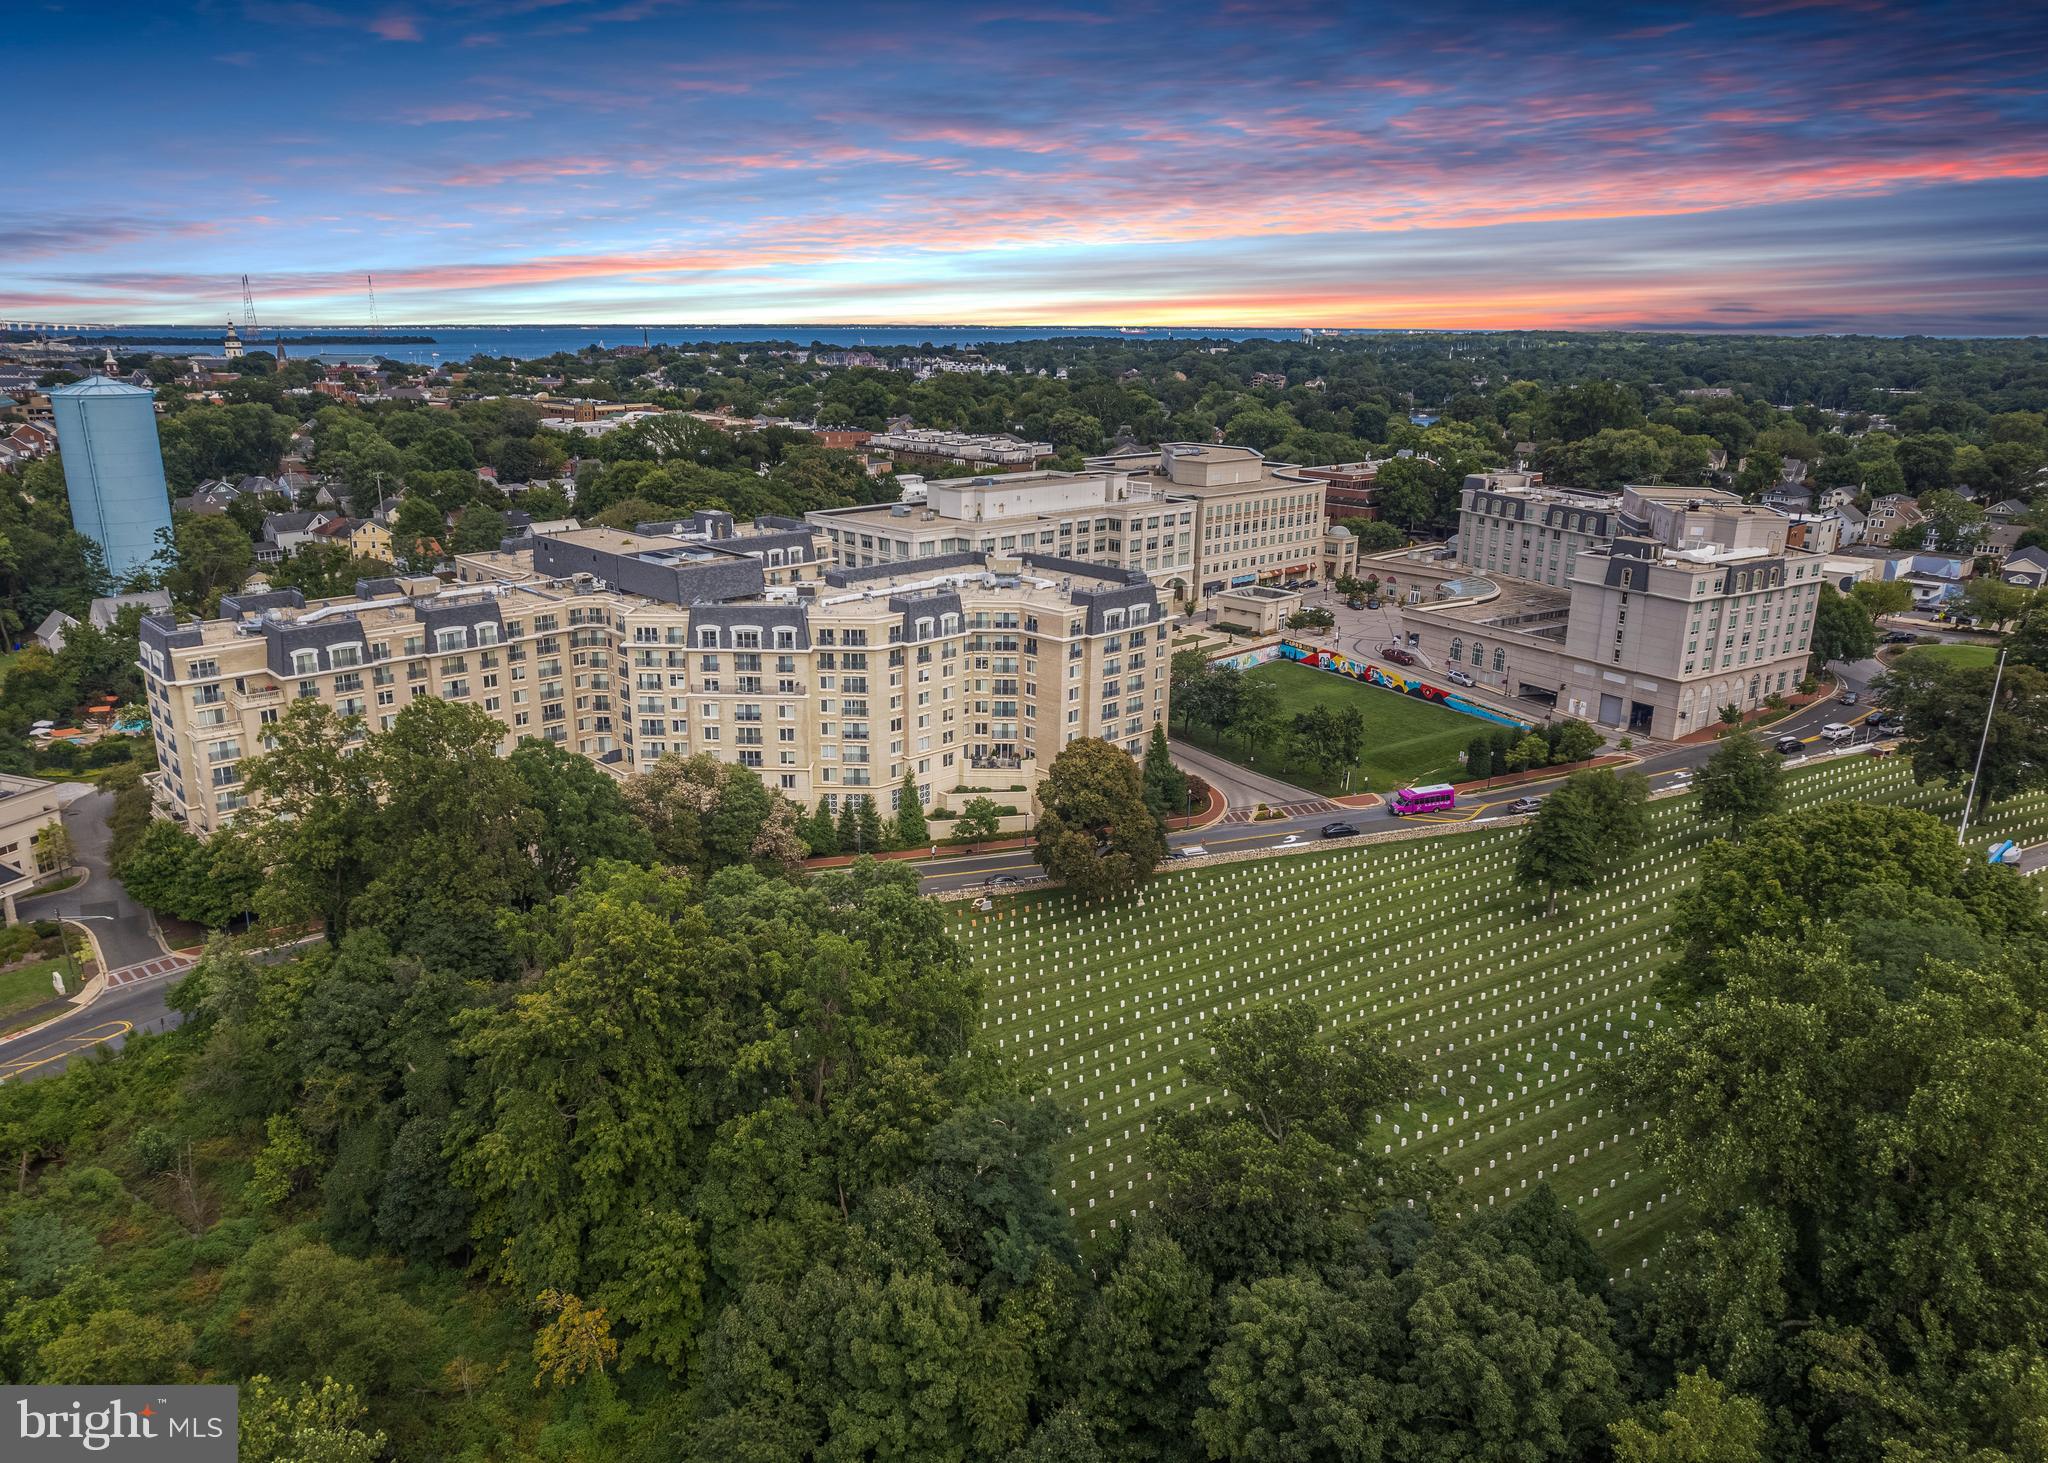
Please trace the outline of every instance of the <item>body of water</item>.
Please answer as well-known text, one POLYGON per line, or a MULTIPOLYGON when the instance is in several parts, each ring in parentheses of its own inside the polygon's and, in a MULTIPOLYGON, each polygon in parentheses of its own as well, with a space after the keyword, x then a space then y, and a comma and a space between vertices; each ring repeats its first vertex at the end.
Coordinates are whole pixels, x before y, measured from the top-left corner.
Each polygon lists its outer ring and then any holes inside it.
MULTIPOLYGON (((273 334, 285 335, 288 356, 328 359, 365 359, 377 356, 421 364, 467 360, 478 354, 526 359, 597 346, 608 347, 643 343, 691 346, 705 343, 787 341, 806 347, 816 343, 835 348, 944 346, 965 347, 1021 341, 1110 337, 1141 341, 1208 339, 1296 339, 1299 327, 1245 328, 1168 327, 1124 330, 1099 326, 988 326, 764 324, 760 325, 647 325, 617 323, 580 325, 390 325, 383 329, 392 336, 432 337, 432 343, 366 344, 361 338, 378 333, 364 326, 265 326, 245 346, 266 349, 273 334), (298 337, 317 339, 325 334, 351 338, 328 349, 316 344, 291 344, 298 337)), ((74 338, 113 341, 143 337, 152 343, 133 347, 171 354, 222 354, 221 327, 99 326, 52 334, 46 338, 58 342, 74 338)))

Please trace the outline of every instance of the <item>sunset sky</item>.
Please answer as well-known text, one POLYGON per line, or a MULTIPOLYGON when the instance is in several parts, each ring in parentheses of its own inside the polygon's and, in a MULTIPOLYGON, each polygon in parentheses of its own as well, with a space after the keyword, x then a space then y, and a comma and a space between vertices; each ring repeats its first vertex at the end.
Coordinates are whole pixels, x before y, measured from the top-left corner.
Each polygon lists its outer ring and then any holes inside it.
POLYGON ((21 0, 4 25, 10 129, 0 173, 0 319, 207 323, 239 313, 239 275, 249 273, 266 323, 363 322, 371 272, 383 322, 860 322, 1632 327, 2014 334, 2048 329, 2048 6, 1769 0, 1696 6, 1223 3, 684 4, 660 0, 371 0, 371 4, 21 0))

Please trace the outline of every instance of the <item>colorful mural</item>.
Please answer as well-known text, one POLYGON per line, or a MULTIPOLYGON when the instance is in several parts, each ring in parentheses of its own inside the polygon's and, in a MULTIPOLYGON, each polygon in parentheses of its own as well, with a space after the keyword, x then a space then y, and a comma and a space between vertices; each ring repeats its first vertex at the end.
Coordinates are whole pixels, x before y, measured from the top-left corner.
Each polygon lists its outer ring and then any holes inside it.
MULTIPOLYGON (((1527 730, 1534 724, 1525 719, 1514 717, 1433 685, 1403 675, 1400 671, 1361 661, 1337 651, 1282 640, 1278 647, 1262 647, 1263 655, 1254 664, 1279 657, 1440 705, 1457 712, 1496 724, 1527 730)), ((1251 652, 1221 664, 1246 659, 1261 652, 1251 652)))

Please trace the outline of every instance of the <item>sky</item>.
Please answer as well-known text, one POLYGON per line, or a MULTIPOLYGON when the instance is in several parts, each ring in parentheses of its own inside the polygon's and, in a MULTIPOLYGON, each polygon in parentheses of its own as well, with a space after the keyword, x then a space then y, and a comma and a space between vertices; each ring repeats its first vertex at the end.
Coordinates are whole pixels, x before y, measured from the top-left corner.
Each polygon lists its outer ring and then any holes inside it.
POLYGON ((370 274, 382 324, 521 322, 1088 324, 1921 332, 1959 335, 2048 333, 2048 6, 1845 0, 1727 0, 1708 6, 1218 0, 703 4, 669 0, 16 0, 5 24, 8 140, 0 149, 0 322, 205 323, 237 316, 246 273, 264 324, 368 323, 370 274))

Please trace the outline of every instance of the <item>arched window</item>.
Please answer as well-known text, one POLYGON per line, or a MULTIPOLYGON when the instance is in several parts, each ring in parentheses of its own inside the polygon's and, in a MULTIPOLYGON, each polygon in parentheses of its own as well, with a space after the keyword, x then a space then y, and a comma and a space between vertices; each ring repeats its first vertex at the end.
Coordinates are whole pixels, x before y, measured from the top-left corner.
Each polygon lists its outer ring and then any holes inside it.
POLYGON ((1454 637, 1450 646, 1449 657, 1451 661, 1456 662, 1462 659, 1463 651, 1463 644, 1462 637, 1454 637))
POLYGON ((1475 668, 1483 666, 1484 661, 1484 647, 1482 642, 1476 641, 1472 644, 1470 655, 1470 662, 1475 668))
POLYGON ((1504 648, 1496 647, 1493 653, 1493 670, 1497 673, 1504 673, 1506 666, 1505 652, 1504 648))

